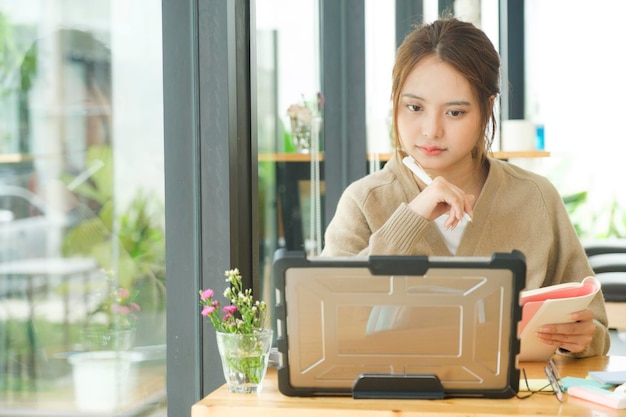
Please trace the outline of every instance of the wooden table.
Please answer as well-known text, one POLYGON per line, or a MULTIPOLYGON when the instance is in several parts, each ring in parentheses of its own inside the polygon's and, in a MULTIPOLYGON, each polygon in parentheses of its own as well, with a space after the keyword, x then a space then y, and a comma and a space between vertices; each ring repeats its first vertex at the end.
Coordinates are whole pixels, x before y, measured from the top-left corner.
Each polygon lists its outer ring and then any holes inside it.
MULTIPOLYGON (((373 417, 442 416, 457 417, 480 416, 529 416, 533 415, 560 416, 588 416, 601 417, 626 416, 626 410, 617 410, 566 395, 562 404, 552 395, 536 394, 526 399, 476 399, 458 398, 438 400, 355 400, 350 397, 288 397, 281 394, 278 389, 275 369, 270 369, 263 383, 262 393, 255 395, 249 395, 229 393, 226 386, 221 387, 192 406, 191 417, 228 416, 283 417, 315 417, 322 416, 345 417, 373 417)), ((556 355, 554 360, 562 376, 585 377, 590 370, 626 370, 626 356, 606 356, 583 359, 572 359, 556 355)), ((529 379, 544 378, 543 363, 522 363, 519 367, 525 369, 529 379)))
MULTIPOLYGON (((62 296, 63 338, 63 346, 69 346, 70 340, 70 324, 72 320, 71 313, 77 311, 79 306, 74 299, 70 299, 70 293, 75 285, 82 283, 82 287, 75 293, 81 296, 83 308, 87 313, 89 292, 88 283, 98 278, 98 263, 92 258, 32 258, 0 263, 0 290, 0 320, 7 320, 3 317, 23 318, 25 323, 25 337, 32 341, 28 344, 28 355, 24 359, 26 366, 17 366, 18 372, 23 373, 31 382, 37 379, 37 371, 42 367, 36 363, 43 357, 37 353, 39 343, 35 326, 36 309, 39 313, 45 308, 45 313, 53 316, 55 312, 54 303, 43 303, 41 299, 48 296, 49 289, 53 288, 62 296), (20 317, 20 308, 23 304, 26 312, 26 317, 20 317), (21 300, 24 294, 26 300, 21 300)), ((7 340, 0 339, 0 350, 5 349, 13 343, 10 330, 7 340)), ((8 363, 5 355, 0 355, 0 369, 7 369, 8 363)), ((0 387, 3 382, 4 373, 0 371, 0 387)), ((52 301, 47 297, 45 301, 52 301)))
POLYGON ((63 341, 65 345, 69 345, 69 328, 71 308, 76 309, 76 304, 70 302, 70 292, 73 284, 82 283, 82 287, 77 293, 81 295, 82 301, 82 306, 86 312, 88 308, 88 299, 90 295, 89 285, 90 281, 100 278, 98 274, 99 267, 95 259, 89 258, 27 258, 8 262, 0 263, 0 280, 4 281, 9 290, 9 294, 0 294, 0 308, 2 299, 12 297, 11 292, 25 293, 28 307, 28 314, 27 321, 32 324, 35 316, 35 309, 37 305, 35 295, 38 285, 40 293, 45 294, 52 285, 56 286, 63 298, 63 324, 64 332, 63 341), (23 291, 16 291, 23 281, 25 287, 23 291))

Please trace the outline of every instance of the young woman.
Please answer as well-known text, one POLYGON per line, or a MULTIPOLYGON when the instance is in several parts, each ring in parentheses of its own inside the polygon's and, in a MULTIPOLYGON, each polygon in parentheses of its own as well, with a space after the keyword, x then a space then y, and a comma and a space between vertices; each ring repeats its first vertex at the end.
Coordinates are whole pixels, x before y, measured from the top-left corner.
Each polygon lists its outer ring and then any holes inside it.
MULTIPOLYGON (((392 96, 396 153, 381 171, 369 175, 348 186, 339 201, 335 214, 326 231, 323 256, 392 255, 489 256, 495 252, 509 252, 515 248, 525 253, 527 264, 527 290, 581 279, 593 273, 558 192, 547 179, 514 165, 488 157, 496 126, 494 103, 499 92, 500 62, 498 54, 487 36, 472 24, 449 18, 416 27, 405 39, 397 52, 393 73, 392 96), (402 161, 407 156, 418 164, 432 180, 418 178, 402 161)), ((537 336, 544 342, 558 347, 560 353, 580 357, 606 354, 610 344, 602 295, 598 294, 589 308, 573 314, 574 323, 545 325, 537 336)))

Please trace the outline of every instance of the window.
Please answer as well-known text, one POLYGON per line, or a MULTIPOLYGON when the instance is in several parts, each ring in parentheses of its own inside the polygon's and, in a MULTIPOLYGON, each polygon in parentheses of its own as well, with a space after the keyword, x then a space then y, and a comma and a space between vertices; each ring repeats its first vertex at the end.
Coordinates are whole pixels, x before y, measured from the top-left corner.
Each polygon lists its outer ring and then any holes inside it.
POLYGON ((77 411, 130 414, 155 408, 165 400, 165 272, 162 77, 160 1, 150 0, 127 2, 113 0, 48 2, 35 0, 22 2, 0 1, 0 29, 3 52, 0 56, 0 400, 2 410, 22 414, 32 411, 73 414, 77 411))
POLYGON ((620 119, 612 116, 609 109, 619 108, 620 98, 626 90, 626 82, 621 74, 620 49, 626 30, 620 19, 626 12, 626 4, 616 0, 604 0, 590 4, 585 1, 552 1, 526 0, 526 118, 545 125, 545 148, 551 152, 550 158, 526 162, 526 166, 547 176, 565 197, 587 192, 587 198, 572 214, 572 219, 577 226, 583 239, 614 237, 626 237, 626 224, 624 220, 625 195, 619 181, 615 181, 616 168, 622 164, 623 154, 615 151, 625 139, 620 119))

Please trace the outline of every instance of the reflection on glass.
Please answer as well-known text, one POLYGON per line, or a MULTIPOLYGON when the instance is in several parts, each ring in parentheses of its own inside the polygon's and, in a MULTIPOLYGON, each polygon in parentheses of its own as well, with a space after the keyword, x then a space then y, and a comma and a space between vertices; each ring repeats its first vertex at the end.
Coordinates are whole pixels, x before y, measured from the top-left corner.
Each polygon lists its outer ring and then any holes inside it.
POLYGON ((395 147, 392 130, 391 115, 391 95, 392 70, 395 57, 395 2, 382 2, 374 0, 366 0, 365 5, 366 28, 365 32, 366 50, 366 113, 367 135, 367 150, 370 155, 370 172, 379 169, 381 154, 387 154, 393 151, 395 147))
MULTIPOLYGON (((295 251, 318 247, 319 233, 317 214, 323 212, 323 181, 309 181, 321 173, 311 144, 313 121, 320 111, 324 98, 318 94, 320 90, 319 39, 317 0, 256 0, 256 56, 258 148, 259 259, 260 284, 263 292, 263 298, 273 307, 273 284, 271 276, 271 262, 275 251, 282 246, 295 251)), ((323 151, 323 138, 319 138, 318 150, 323 151)))
POLYGON ((144 0, 120 7, 119 1, 78 2, 62 0, 46 4, 46 14, 29 2, 0 2, 0 161, 0 408, 22 414, 29 410, 73 414, 79 411, 105 413, 132 413, 154 407, 165 400, 165 281, 163 144, 160 1, 144 0))
POLYGON ((368 268, 317 268, 313 265, 305 268, 294 267, 287 270, 285 277, 284 300, 281 304, 288 312, 282 332, 287 335, 289 347, 285 361, 290 370, 290 381, 296 386, 349 388, 360 373, 437 374, 445 386, 458 388, 475 384, 493 388, 503 383, 503 370, 510 358, 509 345, 513 327, 507 311, 514 296, 509 273, 500 271, 443 269, 439 272, 431 270, 425 276, 373 275, 368 268))

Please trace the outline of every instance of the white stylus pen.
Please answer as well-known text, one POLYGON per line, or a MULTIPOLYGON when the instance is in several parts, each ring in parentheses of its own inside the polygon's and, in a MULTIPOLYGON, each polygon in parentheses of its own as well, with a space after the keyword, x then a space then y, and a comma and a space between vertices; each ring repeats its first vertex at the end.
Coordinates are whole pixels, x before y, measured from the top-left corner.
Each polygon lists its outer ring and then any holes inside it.
MULTIPOLYGON (((410 156, 405 156, 402 161, 418 178, 428 186, 432 183, 432 179, 414 159, 410 156)), ((464 211, 463 217, 466 221, 471 222, 472 218, 464 211)))

